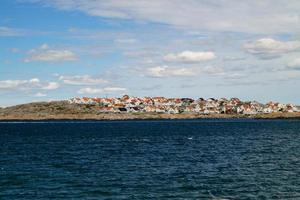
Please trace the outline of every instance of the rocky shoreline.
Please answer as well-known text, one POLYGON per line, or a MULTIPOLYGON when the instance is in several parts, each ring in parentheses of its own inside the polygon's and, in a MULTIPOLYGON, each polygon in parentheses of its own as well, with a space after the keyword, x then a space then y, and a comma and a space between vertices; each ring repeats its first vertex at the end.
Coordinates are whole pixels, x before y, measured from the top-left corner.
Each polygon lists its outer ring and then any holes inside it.
POLYGON ((265 104, 255 101, 242 101, 238 98, 232 98, 228 99, 224 98, 216 99, 218 98, 210 98, 206 99, 202 98, 195 99, 189 98, 177 98, 155 97, 137 97, 125 95, 121 98, 85 97, 76 97, 68 100, 68 103, 78 105, 85 105, 94 106, 94 108, 100 112, 121 113, 127 112, 128 113, 166 113, 170 114, 191 113, 195 113, 203 115, 220 114, 256 115, 262 113, 266 114, 273 113, 300 112, 300 108, 295 105, 271 101, 265 104))
POLYGON ((286 112, 268 113, 261 113, 253 115, 237 114, 210 114, 188 113, 171 114, 167 113, 157 113, 153 112, 143 113, 122 113, 100 112, 96 109, 95 105, 80 105, 70 104, 66 101, 57 101, 55 102, 43 102, 24 104, 0 109, 0 121, 23 121, 32 120, 36 121, 43 120, 149 120, 172 119, 243 119, 291 119, 295 118, 300 119, 300 112, 296 112, 290 113, 286 112))

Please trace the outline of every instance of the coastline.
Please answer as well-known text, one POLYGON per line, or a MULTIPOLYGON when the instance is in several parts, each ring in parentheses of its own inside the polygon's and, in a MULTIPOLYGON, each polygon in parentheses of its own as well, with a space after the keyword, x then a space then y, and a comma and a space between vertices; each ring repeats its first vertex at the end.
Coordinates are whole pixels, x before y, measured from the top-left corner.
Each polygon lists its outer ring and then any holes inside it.
POLYGON ((69 104, 63 101, 56 102, 43 102, 24 104, 0 109, 0 121, 32 121, 55 120, 92 120, 97 121, 136 120, 164 120, 197 119, 300 119, 300 112, 286 112, 262 113, 249 115, 241 114, 203 114, 191 112, 186 112, 175 114, 151 112, 103 112, 99 110, 96 106, 86 105, 79 105, 69 104))
POLYGON ((14 115, 0 116, 0 122, 11 121, 119 121, 142 120, 177 120, 200 119, 272 119, 300 119, 300 113, 275 113, 269 114, 247 115, 240 115, 232 114, 234 115, 224 114, 216 114, 204 115, 191 113, 171 114, 147 113, 102 113, 97 115, 89 114, 66 114, 50 115, 52 114, 46 115, 37 114, 19 115, 14 115))

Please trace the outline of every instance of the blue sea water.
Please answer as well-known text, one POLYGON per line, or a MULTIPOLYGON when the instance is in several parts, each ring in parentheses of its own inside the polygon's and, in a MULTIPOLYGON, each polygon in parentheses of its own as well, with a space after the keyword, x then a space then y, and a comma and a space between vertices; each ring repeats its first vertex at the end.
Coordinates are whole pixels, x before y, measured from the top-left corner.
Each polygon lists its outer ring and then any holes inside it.
POLYGON ((125 121, 103 122, 84 121, 32 122, 0 123, 0 199, 134 199, 286 199, 300 199, 300 120, 166 120, 164 121, 125 121))

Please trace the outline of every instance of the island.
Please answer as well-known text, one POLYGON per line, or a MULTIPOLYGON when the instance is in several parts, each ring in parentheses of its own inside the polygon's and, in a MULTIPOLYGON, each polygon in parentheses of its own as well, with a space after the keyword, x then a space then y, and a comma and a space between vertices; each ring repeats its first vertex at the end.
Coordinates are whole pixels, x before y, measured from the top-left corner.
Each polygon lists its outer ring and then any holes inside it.
POLYGON ((176 98, 154 97, 133 97, 126 95, 120 98, 78 97, 68 100, 30 103, 3 108, 0 108, 0 121, 23 120, 116 120, 161 119, 187 119, 210 118, 242 118, 265 119, 288 118, 300 118, 300 107, 292 104, 287 104, 276 102, 270 102, 263 104, 256 101, 242 101, 237 98, 232 98, 228 99, 224 98, 217 99, 213 98, 206 99, 202 98, 195 100, 191 98, 176 98))

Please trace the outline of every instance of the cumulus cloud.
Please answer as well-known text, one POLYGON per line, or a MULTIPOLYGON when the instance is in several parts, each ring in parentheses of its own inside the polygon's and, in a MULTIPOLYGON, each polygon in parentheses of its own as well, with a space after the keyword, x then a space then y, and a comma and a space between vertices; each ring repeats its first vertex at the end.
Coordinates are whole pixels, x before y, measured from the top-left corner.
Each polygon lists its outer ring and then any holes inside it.
POLYGON ((80 11, 92 16, 106 17, 110 18, 129 19, 139 21, 147 21, 161 23, 183 28, 219 31, 232 31, 258 33, 283 33, 300 32, 299 24, 300 20, 299 14, 300 2, 297 0, 289 0, 288 4, 284 1, 265 0, 261 1, 246 0, 240 1, 223 1, 175 0, 153 0, 149 1, 133 0, 129 1, 109 0, 102 1, 88 0, 24 0, 30 2, 41 3, 48 6, 52 6, 62 10, 71 10, 80 11))
POLYGON ((55 82, 42 82, 37 78, 31 78, 33 79, 25 80, 0 80, 0 90, 29 90, 33 89, 50 90, 54 90, 58 88, 59 88, 59 84, 55 82))
POLYGON ((192 69, 184 68, 172 68, 168 66, 156 66, 158 67, 154 67, 146 69, 146 75, 152 77, 161 77, 178 76, 194 76, 195 74, 193 70, 192 69))
POLYGON ((244 49, 249 53, 265 59, 278 57, 282 55, 283 54, 295 51, 300 50, 300 41, 287 41, 287 42, 275 40, 271 38, 263 38, 253 42, 247 43, 244 45, 244 49))
POLYGON ((18 88, 18 87, 27 83, 29 82, 26 80, 1 80, 0 83, 0 89, 13 89, 18 88))
POLYGON ((59 88, 60 87, 59 83, 55 82, 50 82, 48 83, 44 86, 41 87, 41 89, 46 90, 54 90, 59 88))
POLYGON ((79 94, 102 94, 103 93, 103 89, 89 88, 83 88, 79 90, 78 93, 79 94))
POLYGON ((189 62, 198 62, 212 60, 216 58, 215 54, 212 52, 199 52, 187 51, 183 51, 183 52, 175 54, 169 54, 164 57, 164 60, 167 61, 172 61, 189 62))
POLYGON ((63 83, 71 85, 97 85, 105 83, 109 82, 108 81, 101 78, 92 77, 88 75, 83 75, 81 76, 60 76, 59 79, 63 81, 63 83))
POLYGON ((300 70, 300 58, 297 58, 293 60, 289 62, 288 61, 287 68, 289 69, 300 70))
POLYGON ((39 92, 34 95, 36 97, 46 97, 47 95, 47 94, 39 92))
POLYGON ((170 67, 165 65, 163 66, 159 66, 148 68, 146 70, 145 76, 160 78, 165 77, 183 77, 196 76, 200 74, 219 74, 223 72, 223 69, 219 67, 210 66, 200 67, 202 68, 188 67, 180 67, 182 68, 174 67, 170 67))
POLYGON ((83 88, 78 91, 78 94, 98 94, 111 93, 115 93, 124 92, 128 89, 120 87, 112 87, 98 88, 94 88, 86 87, 88 88, 83 88))
POLYGON ((69 61, 74 61, 78 59, 78 58, 75 53, 69 50, 57 49, 52 49, 46 44, 44 44, 39 47, 35 49, 31 49, 28 53, 28 57, 23 61, 26 62, 32 62, 36 61, 47 62, 69 61))
POLYGON ((104 88, 104 91, 107 92, 122 92, 126 91, 126 88, 118 87, 108 87, 104 88))

